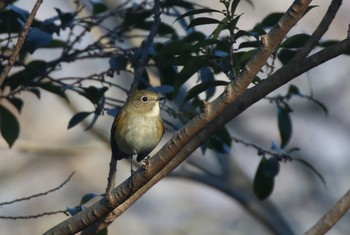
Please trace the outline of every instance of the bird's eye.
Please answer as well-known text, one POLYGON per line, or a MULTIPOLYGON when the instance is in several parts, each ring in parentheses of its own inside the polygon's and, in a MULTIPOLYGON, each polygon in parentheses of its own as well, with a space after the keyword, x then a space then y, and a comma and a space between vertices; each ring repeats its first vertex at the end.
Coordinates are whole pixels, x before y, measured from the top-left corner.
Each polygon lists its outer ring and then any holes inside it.
POLYGON ((150 99, 146 96, 142 96, 141 99, 143 102, 148 102, 149 100, 150 99))

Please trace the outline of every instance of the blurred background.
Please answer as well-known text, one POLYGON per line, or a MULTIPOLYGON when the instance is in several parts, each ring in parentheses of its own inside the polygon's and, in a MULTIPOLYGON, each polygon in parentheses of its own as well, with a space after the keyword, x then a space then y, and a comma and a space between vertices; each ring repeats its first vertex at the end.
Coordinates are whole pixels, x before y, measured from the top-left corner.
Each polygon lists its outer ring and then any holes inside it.
MULTIPOLYGON (((83 194, 94 192, 100 193, 105 190, 110 157, 109 145, 107 141, 113 117, 106 115, 98 120, 95 131, 84 131, 84 127, 80 126, 67 130, 68 122, 77 110, 84 111, 94 109, 83 97, 72 96, 70 103, 47 92, 43 92, 40 100, 30 94, 23 94, 24 108, 19 118, 21 126, 20 137, 11 149, 0 138, 0 201, 8 201, 46 191, 59 185, 75 170, 75 175, 62 189, 47 196, 6 206, 0 207, 0 215, 16 216, 36 214, 48 211, 60 210, 78 205, 83 194)), ((350 145, 350 120, 349 116, 350 98, 350 57, 340 56, 310 71, 291 82, 299 87, 304 94, 311 94, 326 105, 329 112, 328 117, 316 106, 302 99, 292 99, 293 136, 290 145, 300 147, 299 156, 310 162, 324 177, 327 183, 326 189, 314 173, 298 162, 288 162, 282 165, 280 173, 275 182, 275 189, 269 200, 274 203, 296 234, 301 234, 315 224, 350 187, 350 163, 349 159, 350 145)), ((208 186, 181 178, 169 177, 157 184, 109 227, 110 234, 194 235, 219 234, 270 234, 270 231, 233 199, 208 186)), ((275 106, 264 100, 254 105, 228 124, 232 131, 233 135, 269 149, 271 145, 271 140, 279 138, 275 106)), ((63 215, 54 215, 30 220, 0 220, 0 234, 40 234, 67 218, 63 215)), ((270 13, 285 11, 292 1, 253 1, 254 7, 246 3, 240 5, 239 12, 243 13, 240 27, 249 29, 260 20, 270 13)), ((260 160, 255 151, 235 142, 229 155, 249 179, 253 179, 260 160)), ((349 12, 350 2, 345 1, 324 39, 340 40, 346 37, 350 18, 349 12)), ((323 1, 313 1, 315 7, 290 33, 312 33, 329 5, 323 1)), ((108 60, 100 59, 72 65, 64 65, 58 76, 69 74, 89 75, 108 68, 108 60)), ((44 1, 37 15, 42 20, 57 13, 53 8, 60 8, 63 12, 74 10, 69 1, 44 1)), ((350 230, 350 217, 349 213, 327 234, 334 235, 347 234, 350 230)), ((129 176, 129 161, 119 163, 117 176, 119 183, 129 176)), ((30 11, 36 1, 32 0, 20 0, 15 3, 30 11)), ((34 57, 42 58, 54 56, 38 49, 34 57)), ((285 94, 289 87, 285 86, 271 94, 285 94)), ((161 142, 160 147, 171 137, 171 133, 167 133, 161 142)), ((216 5, 217 1, 200 1, 204 5, 216 5)), ((88 43, 93 37, 84 39, 81 44, 88 43)), ((118 99, 125 99, 124 94, 116 94, 118 99)), ((129 80, 124 79, 126 88, 129 80)))

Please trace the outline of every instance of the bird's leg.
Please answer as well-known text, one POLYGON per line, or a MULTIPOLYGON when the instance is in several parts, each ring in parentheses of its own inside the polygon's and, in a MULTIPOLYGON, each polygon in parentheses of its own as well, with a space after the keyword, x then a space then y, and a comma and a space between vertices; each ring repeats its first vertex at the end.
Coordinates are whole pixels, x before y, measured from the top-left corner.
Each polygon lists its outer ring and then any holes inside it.
POLYGON ((142 164, 142 166, 147 172, 149 164, 149 160, 150 156, 148 155, 143 159, 142 164))
POLYGON ((131 156, 130 163, 130 170, 132 176, 133 174, 134 176, 135 172, 133 169, 133 156, 131 156))
POLYGON ((131 156, 130 163, 131 163, 130 166, 131 178, 130 176, 129 186, 130 190, 133 189, 134 185, 134 179, 135 171, 133 169, 133 156, 131 156))

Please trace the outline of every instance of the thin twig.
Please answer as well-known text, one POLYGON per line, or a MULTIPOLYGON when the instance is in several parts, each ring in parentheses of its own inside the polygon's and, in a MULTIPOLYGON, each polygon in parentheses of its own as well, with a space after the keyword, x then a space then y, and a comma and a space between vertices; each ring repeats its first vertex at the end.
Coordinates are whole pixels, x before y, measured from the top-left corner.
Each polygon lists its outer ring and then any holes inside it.
POLYGON ((17 219, 33 219, 49 215, 61 214, 62 213, 68 216, 70 215, 67 212, 67 210, 57 210, 59 211, 46 212, 38 214, 25 216, 0 216, 0 219, 19 220, 17 219))
POLYGON ((61 188, 70 181, 70 180, 75 173, 76 172, 72 172, 68 178, 58 186, 52 189, 42 193, 35 194, 30 196, 17 199, 16 199, 12 201, 4 202, 0 203, 0 207, 1 206, 12 204, 18 202, 32 199, 38 197, 48 195, 48 194, 58 190, 61 188))
POLYGON ((19 38, 12 54, 6 66, 2 72, 1 71, 0 80, 0 85, 1 87, 3 83, 7 77, 12 68, 16 61, 20 51, 24 43, 30 29, 30 27, 40 6, 43 1, 44 0, 37 0, 30 14, 21 34, 19 38))
POLYGON ((154 19, 150 32, 147 37, 142 43, 141 48, 141 52, 140 59, 137 61, 135 69, 135 76, 130 88, 130 94, 134 93, 137 90, 139 82, 140 82, 142 77, 149 58, 148 54, 152 44, 155 36, 156 36, 161 19, 160 18, 160 0, 154 0, 154 8, 153 6, 154 19))

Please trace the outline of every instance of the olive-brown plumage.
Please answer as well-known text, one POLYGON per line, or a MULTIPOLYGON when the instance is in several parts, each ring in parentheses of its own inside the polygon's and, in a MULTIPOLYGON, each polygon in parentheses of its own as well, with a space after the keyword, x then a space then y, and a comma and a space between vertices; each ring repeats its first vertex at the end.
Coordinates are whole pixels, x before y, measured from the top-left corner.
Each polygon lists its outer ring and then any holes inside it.
POLYGON ((139 90, 132 95, 122 109, 119 114, 115 119, 112 126, 110 141, 112 152, 112 156, 117 160, 130 157, 137 154, 137 161, 143 160, 159 143, 164 133, 164 127, 160 112, 159 101, 164 98, 159 97, 157 93, 147 90, 139 90))

